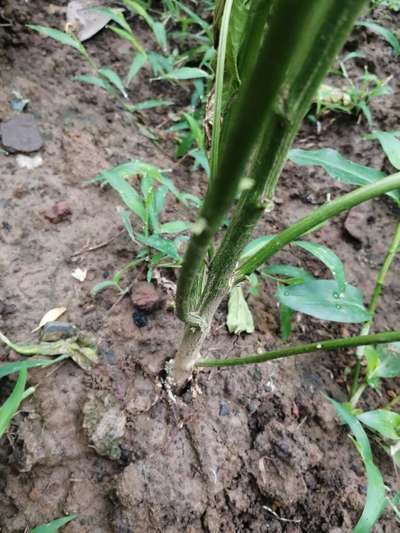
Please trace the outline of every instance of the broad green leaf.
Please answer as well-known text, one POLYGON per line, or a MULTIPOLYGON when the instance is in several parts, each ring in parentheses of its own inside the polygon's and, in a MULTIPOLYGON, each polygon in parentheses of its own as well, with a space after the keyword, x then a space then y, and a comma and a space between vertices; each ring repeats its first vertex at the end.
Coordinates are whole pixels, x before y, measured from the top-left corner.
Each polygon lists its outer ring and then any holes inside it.
POLYGON ((23 399, 27 377, 27 369, 20 369, 19 376, 15 386, 11 394, 3 404, 0 408, 0 438, 6 432, 12 419, 16 413, 23 399))
POLYGON ((84 47, 80 41, 75 37, 69 34, 56 29, 38 25, 28 25, 29 28, 60 43, 74 48, 79 51, 83 55, 87 55, 86 51, 84 47))
MULTIPOLYGON (((374 183, 384 177, 386 173, 354 163, 344 158, 336 151, 328 148, 327 148, 314 151, 309 151, 298 149, 289 150, 288 158, 295 163, 301 166, 322 166, 330 176, 344 183, 356 185, 364 185, 374 183)), ((397 191, 386 193, 400 206, 400 192, 397 191)))
POLYGON ((372 361, 371 364, 371 372, 370 369, 370 364, 368 359, 368 379, 383 378, 392 378, 400 376, 400 343, 389 343, 391 344, 377 346, 375 350, 375 358, 378 353, 378 359, 375 359, 374 364, 375 367, 372 371, 372 361))
POLYGON ((328 399, 334 406, 341 420, 349 426, 355 438, 355 445, 360 454, 366 469, 367 479, 368 484, 366 502, 361 516, 352 533, 370 533, 385 507, 386 503, 385 492, 385 488, 382 476, 379 470, 376 466, 373 461, 372 453, 368 438, 360 422, 344 406, 329 398, 328 399))
POLYGON ((386 409, 380 409, 372 411, 365 412, 357 416, 357 417, 364 425, 382 435, 383 438, 387 439, 396 440, 400 439, 400 414, 386 409))
POLYGON ((305 283, 306 281, 310 281, 314 279, 312 275, 304 269, 290 265, 280 264, 276 264, 274 265, 270 265, 262 269, 261 272, 272 276, 284 276, 291 279, 291 280, 295 280, 301 283, 305 283))
POLYGON ((398 170, 400 170, 400 140, 398 140, 395 134, 387 132, 379 131, 373 131, 373 135, 380 143, 383 149, 391 164, 398 170))
POLYGON ((135 55, 129 70, 127 78, 127 83, 129 84, 132 80, 138 73, 146 63, 147 61, 147 57, 145 53, 139 53, 135 55))
POLYGON ((138 241, 147 246, 155 249, 176 260, 180 259, 176 246, 174 242, 163 238, 156 235, 152 235, 148 237, 136 233, 135 236, 138 241))
POLYGON ((201 69, 193 67, 180 67, 182 68, 177 68, 163 75, 158 77, 157 79, 182 80, 187 80, 201 78, 208 78, 211 76, 207 72, 201 69))
POLYGON ((56 533, 62 527, 78 517, 79 516, 75 514, 71 515, 61 518, 57 519, 46 524, 38 526, 31 530, 30 533, 56 533))
POLYGON ((336 281, 332 280, 313 280, 299 285, 295 285, 288 287, 278 287, 277 297, 279 302, 287 306, 292 309, 314 317, 323 320, 347 323, 361 323, 369 320, 370 316, 363 303, 363 296, 360 290, 350 285, 346 284, 345 290, 339 294, 336 281))
POLYGON ((125 179, 118 175, 110 172, 107 176, 107 182, 112 188, 118 192, 121 198, 130 210, 131 209, 143 222, 145 217, 145 209, 142 200, 137 192, 125 179))
POLYGON ((238 335, 244 332, 249 333, 253 333, 255 329, 252 315, 244 296, 241 286, 236 286, 231 291, 228 303, 228 309, 227 322, 228 332, 238 335))
POLYGON ((110 94, 115 96, 117 93, 113 86, 107 81, 105 79, 92 75, 79 75, 72 78, 76 81, 97 86, 105 90, 110 94))
POLYGON ((178 221, 173 221, 165 223, 160 225, 159 230, 160 234, 167 233, 178 233, 186 231, 191 228, 192 224, 184 221, 182 221, 176 220, 178 221))
POLYGON ((262 249, 266 244, 272 240, 273 236, 263 236, 255 239, 249 242, 245 247, 242 252, 240 257, 240 261, 244 261, 248 259, 262 249))
POLYGON ((396 54, 400 55, 400 44, 395 34, 386 28, 380 25, 373 21, 365 20, 357 24, 358 26, 362 26, 368 29, 384 38, 390 45, 396 53, 396 54))
POLYGON ((339 292, 345 292, 345 273, 343 265, 341 261, 333 251, 324 245, 303 241, 295 241, 293 244, 309 252, 315 257, 325 264, 337 281, 339 292))
POLYGON ((45 367, 50 366, 64 360, 67 356, 61 356, 53 360, 48 360, 32 359, 17 361, 2 363, 0 363, 0 378, 4 377, 15 372, 25 369, 40 367, 45 367))

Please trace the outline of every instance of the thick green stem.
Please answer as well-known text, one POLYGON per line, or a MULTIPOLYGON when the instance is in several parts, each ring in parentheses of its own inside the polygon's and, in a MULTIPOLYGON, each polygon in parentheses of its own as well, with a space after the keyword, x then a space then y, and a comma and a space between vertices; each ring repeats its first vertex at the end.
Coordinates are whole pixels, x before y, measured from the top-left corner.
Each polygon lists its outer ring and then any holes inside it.
MULTIPOLYGON (((218 151, 214 148, 212 165, 213 173, 196 229, 189 244, 179 279, 176 302, 178 315, 188 325, 175 362, 175 378, 181 386, 184 373, 189 373, 199 355, 205 332, 209 330, 214 312, 234 282, 234 273, 242 250, 262 213, 270 204, 289 148, 315 93, 350 31, 366 0, 304 0, 297 2, 291 0, 252 0, 237 61, 237 68, 241 82, 237 91, 226 105, 218 151), (197 309, 193 309, 193 293, 209 246, 240 189, 242 194, 225 237, 208 270, 205 288, 197 309)), ((230 1, 224 8, 230 9, 230 1)))
MULTIPOLYGON (((371 318, 362 326, 361 335, 368 335, 373 324, 378 303, 384 284, 386 276, 391 267, 400 246, 400 223, 398 223, 388 251, 386 255, 382 266, 378 274, 373 293, 368 310, 371 318)), ((361 360, 364 355, 364 351, 362 345, 356 351, 357 358, 354 370, 351 391, 351 401, 353 406, 355 406, 365 388, 364 385, 359 386, 359 380, 361 369, 361 360)))
POLYGON ((400 172, 368 185, 361 187, 334 200, 317 209, 288 228, 277 235, 260 250, 242 264, 237 271, 236 281, 239 282, 255 270, 281 250, 284 246, 297 239, 302 235, 337 215, 353 207, 371 199, 382 195, 390 191, 400 188, 400 172))
POLYGON ((201 359, 196 363, 195 367, 221 367, 245 365, 266 362, 277 359, 313 352, 334 350, 359 346, 374 345, 400 341, 400 331, 393 331, 364 336, 358 336, 322 341, 279 349, 255 355, 251 355, 238 358, 226 359, 201 359))
MULTIPOLYGON (((211 165, 215 170, 200 215, 198 227, 189 244, 179 280, 177 294, 177 314, 183 320, 190 323, 190 296, 211 241, 218 230, 239 189, 240 183, 249 178, 253 181, 258 194, 266 191, 267 196, 272 196, 289 145, 320 83, 366 1, 358 0, 306 0, 297 3, 292 0, 253 0, 245 31, 238 62, 241 84, 237 94, 233 97, 224 119, 217 165, 211 165)), ((227 280, 230 274, 223 266, 223 257, 221 262, 216 260, 214 278, 218 278, 217 270, 227 280)), ((263 205, 263 198, 257 198, 256 205, 263 205)))

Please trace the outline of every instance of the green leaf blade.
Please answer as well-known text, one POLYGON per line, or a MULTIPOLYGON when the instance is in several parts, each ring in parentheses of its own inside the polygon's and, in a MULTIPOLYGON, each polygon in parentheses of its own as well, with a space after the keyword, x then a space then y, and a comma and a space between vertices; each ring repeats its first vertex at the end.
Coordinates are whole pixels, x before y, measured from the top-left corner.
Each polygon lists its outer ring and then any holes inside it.
POLYGON ((24 392, 27 379, 27 369, 21 369, 19 375, 18 379, 14 388, 11 394, 3 404, 0 408, 0 437, 6 432, 23 399, 24 392))
POLYGON ((366 502, 361 516, 352 533, 370 533, 381 514, 386 506, 385 487, 381 473, 374 463, 371 449, 368 438, 360 422, 342 405, 332 399, 328 398, 335 408, 341 420, 349 426, 355 438, 356 447, 360 454, 365 466, 368 484, 366 502))
POLYGON ((41 525, 36 527, 29 532, 32 533, 55 533, 62 527, 78 517, 79 516, 75 514, 71 515, 57 519, 46 524, 41 525))
POLYGON ((278 287, 277 297, 279 302, 294 310, 311 316, 318 319, 344 323, 362 323, 368 321, 370 316, 363 303, 362 293, 358 289, 347 284, 344 292, 339 294, 336 281, 332 280, 314 280, 298 285, 294 285, 290 287, 278 287))
MULTIPOLYGON (((355 185, 364 185, 376 182, 386 176, 383 172, 355 163, 344 158, 336 151, 330 148, 320 149, 321 150, 310 151, 298 149, 289 150, 288 157, 291 161, 300 166, 320 166, 332 177, 343 183, 355 185)), ((386 194, 395 201, 397 205, 400 205, 400 191, 394 191, 386 194)))
POLYGON ((323 245, 318 244, 305 241, 295 241, 293 244, 305 250, 325 264, 337 281, 339 293, 344 292, 346 283, 344 267, 341 261, 331 249, 323 245))

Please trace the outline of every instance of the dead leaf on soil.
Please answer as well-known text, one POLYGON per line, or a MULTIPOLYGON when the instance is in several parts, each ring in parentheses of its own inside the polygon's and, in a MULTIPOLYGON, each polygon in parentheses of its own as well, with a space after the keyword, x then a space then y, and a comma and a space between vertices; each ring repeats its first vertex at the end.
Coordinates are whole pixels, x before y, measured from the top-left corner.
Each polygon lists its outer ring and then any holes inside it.
POLYGON ((93 7, 98 7, 97 3, 93 2, 93 0, 72 0, 67 7, 67 24, 72 26, 75 30, 80 41, 84 41, 92 37, 108 24, 111 20, 110 16, 104 13, 101 13, 93 9, 93 7))
POLYGON ((32 334, 33 333, 39 330, 45 325, 50 322, 54 322, 55 321, 64 314, 67 309, 64 307, 57 307, 59 308, 54 308, 50 310, 46 313, 45 314, 40 321, 39 325, 34 329, 32 330, 32 334))

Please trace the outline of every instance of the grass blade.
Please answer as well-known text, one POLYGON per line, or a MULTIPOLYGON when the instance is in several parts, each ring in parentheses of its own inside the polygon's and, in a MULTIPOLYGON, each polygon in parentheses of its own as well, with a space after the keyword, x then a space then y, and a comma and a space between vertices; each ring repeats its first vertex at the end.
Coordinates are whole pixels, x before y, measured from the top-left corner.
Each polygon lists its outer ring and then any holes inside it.
POLYGON ((24 392, 27 378, 27 369, 22 369, 19 374, 19 376, 15 386, 11 394, 8 398, 3 404, 0 408, 0 437, 6 432, 12 419, 18 410, 19 406, 23 399, 24 392))
POLYGON ((71 515, 57 519, 46 524, 41 525, 36 527, 29 532, 31 533, 54 533, 58 531, 62 527, 78 517, 78 515, 74 514, 76 515, 71 515))
POLYGON ((349 426, 354 436, 354 443, 357 449, 360 454, 365 466, 368 484, 367 489, 367 496, 363 512, 357 524, 353 530, 353 533, 370 533, 374 525, 378 520, 386 505, 385 488, 382 476, 379 470, 376 466, 373 461, 372 453, 368 438, 360 422, 343 406, 332 399, 328 398, 335 408, 341 420, 349 426))

